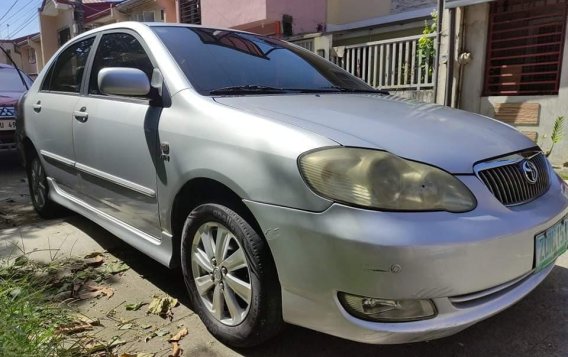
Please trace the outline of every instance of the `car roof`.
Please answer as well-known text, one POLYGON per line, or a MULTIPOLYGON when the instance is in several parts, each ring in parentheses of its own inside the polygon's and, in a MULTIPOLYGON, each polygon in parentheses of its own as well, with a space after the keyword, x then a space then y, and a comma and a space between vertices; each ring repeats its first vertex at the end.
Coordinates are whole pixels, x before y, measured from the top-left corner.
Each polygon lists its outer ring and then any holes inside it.
POLYGON ((249 32, 234 29, 224 28, 191 24, 170 23, 158 22, 149 22, 127 21, 123 21, 98 27, 73 38, 75 40, 80 38, 98 33, 102 31, 116 29, 125 29, 139 30, 143 28, 162 27, 170 27, 203 28, 223 31, 227 31, 252 34, 249 32))

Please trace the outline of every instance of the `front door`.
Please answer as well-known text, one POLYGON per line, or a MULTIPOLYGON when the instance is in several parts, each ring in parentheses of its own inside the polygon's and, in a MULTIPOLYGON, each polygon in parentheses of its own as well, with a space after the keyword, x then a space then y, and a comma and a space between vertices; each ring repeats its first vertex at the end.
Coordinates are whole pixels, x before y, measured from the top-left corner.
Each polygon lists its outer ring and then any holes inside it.
POLYGON ((139 41, 133 34, 122 32, 109 32, 102 36, 95 55, 88 82, 87 93, 76 104, 74 110, 73 131, 76 160, 76 167, 80 176, 80 188, 82 198, 103 212, 131 226, 155 237, 159 238, 161 234, 156 186, 156 171, 153 163, 156 153, 157 122, 161 111, 149 105, 149 99, 105 95, 99 91, 97 78, 100 70, 106 67, 127 67, 141 69, 150 77, 154 67, 139 41))
POLYGON ((77 181, 76 172, 74 168, 75 160, 72 129, 73 119, 71 113, 74 107, 78 103, 85 66, 94 41, 94 36, 73 44, 61 53, 53 63, 43 80, 40 91, 36 92, 30 92, 27 102, 31 103, 31 108, 26 108, 26 119, 34 124, 29 126, 29 130, 35 130, 27 134, 32 137, 41 157, 44 161, 47 174, 68 191, 75 192, 77 181))

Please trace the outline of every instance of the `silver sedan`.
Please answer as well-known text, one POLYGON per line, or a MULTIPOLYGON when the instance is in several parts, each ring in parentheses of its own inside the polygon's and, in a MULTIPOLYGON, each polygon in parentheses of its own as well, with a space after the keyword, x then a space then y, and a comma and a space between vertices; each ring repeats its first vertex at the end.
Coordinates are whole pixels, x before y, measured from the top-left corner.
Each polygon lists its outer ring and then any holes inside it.
POLYGON ((236 31, 180 25, 121 23, 92 30, 69 41, 47 64, 18 108, 18 144, 27 168, 34 207, 43 217, 55 216, 60 205, 84 215, 164 265, 181 266, 193 307, 214 336, 232 346, 252 346, 275 336, 287 322, 356 341, 371 343, 400 343, 433 339, 453 334, 516 303, 544 280, 568 245, 568 187, 554 172, 539 147, 509 126, 489 118, 436 105, 416 103, 378 91, 319 56, 283 41, 236 31))

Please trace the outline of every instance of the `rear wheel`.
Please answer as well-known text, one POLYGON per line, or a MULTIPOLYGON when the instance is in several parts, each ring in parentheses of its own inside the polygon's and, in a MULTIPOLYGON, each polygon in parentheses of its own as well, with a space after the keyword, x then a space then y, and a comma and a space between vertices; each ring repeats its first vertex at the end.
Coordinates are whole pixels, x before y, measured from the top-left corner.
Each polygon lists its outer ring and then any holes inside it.
POLYGON ((61 215, 62 207, 49 199, 49 188, 45 171, 41 162, 38 156, 35 154, 31 158, 27 170, 29 189, 32 203, 34 208, 39 215, 44 218, 52 218, 61 215))
POLYGON ((210 332, 223 343, 238 347, 248 347, 262 343, 279 332, 283 324, 281 313, 281 294, 275 267, 267 244, 241 216, 227 207, 214 204, 206 204, 196 208, 187 218, 182 235, 182 268, 185 280, 194 308, 210 332))

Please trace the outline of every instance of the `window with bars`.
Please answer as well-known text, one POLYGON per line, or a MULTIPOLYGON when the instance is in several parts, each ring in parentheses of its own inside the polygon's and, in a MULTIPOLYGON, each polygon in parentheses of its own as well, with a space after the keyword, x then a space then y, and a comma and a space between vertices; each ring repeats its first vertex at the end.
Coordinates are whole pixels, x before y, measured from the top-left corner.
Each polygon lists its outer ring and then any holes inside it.
POLYGON ((488 37, 488 46, 484 92, 485 96, 546 95, 557 94, 559 89, 568 10, 568 0, 498 0, 491 4, 488 37))
POLYGON ((201 24, 201 13, 200 0, 180 0, 179 3, 180 23, 196 24, 201 24))

